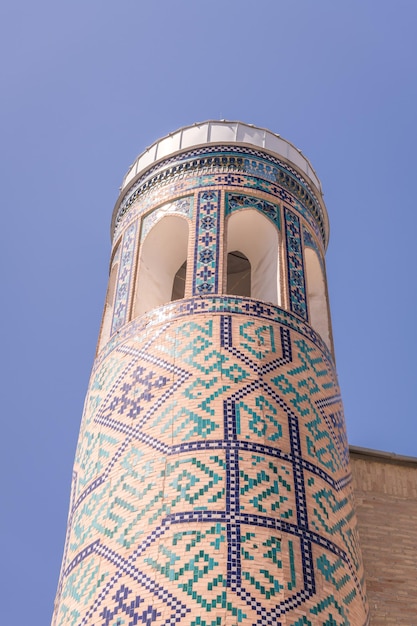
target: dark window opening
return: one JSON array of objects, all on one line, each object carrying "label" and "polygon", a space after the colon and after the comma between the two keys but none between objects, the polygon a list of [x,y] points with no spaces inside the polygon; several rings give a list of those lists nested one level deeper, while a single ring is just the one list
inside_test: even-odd
[{"label": "dark window opening", "polygon": [[249,260],[242,252],[235,250],[227,254],[227,294],[247,297],[251,297],[251,266]]},{"label": "dark window opening", "polygon": [[180,267],[176,273],[174,278],[172,292],[171,300],[173,301],[184,298],[185,294],[185,288],[187,265],[187,261],[185,261]]}]

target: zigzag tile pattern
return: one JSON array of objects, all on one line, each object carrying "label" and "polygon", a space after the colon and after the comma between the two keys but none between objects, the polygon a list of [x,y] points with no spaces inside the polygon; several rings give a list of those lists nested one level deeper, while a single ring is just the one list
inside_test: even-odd
[{"label": "zigzag tile pattern", "polygon": [[[363,626],[368,622],[361,583],[363,575],[354,516],[345,427],[333,363],[319,342],[299,330],[299,318],[289,325],[267,316],[255,316],[243,307],[233,314],[222,309],[182,315],[178,304],[164,322],[154,323],[140,334],[132,323],[102,355],[92,374],[77,451],[67,541],[56,606],[54,626],[165,626],[179,624],[186,626],[256,625],[263,626]],[[237,305],[236,299],[230,298],[230,308]]]}]

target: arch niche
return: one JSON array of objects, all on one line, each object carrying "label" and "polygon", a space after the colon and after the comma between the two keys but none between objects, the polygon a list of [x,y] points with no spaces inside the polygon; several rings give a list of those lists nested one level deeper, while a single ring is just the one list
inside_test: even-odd
[{"label": "arch niche", "polygon": [[[266,301],[279,306],[281,302],[280,291],[278,252],[278,231],[275,225],[266,217],[256,209],[246,209],[233,212],[229,217],[227,225],[227,286],[232,290],[226,292],[235,295],[247,295],[255,299]],[[235,272],[240,272],[242,281],[236,280]],[[250,277],[246,276],[250,271]],[[235,286],[233,291],[231,285]]]},{"label": "arch niche", "polygon": [[327,346],[331,349],[331,342],[330,325],[328,304],[325,279],[322,267],[317,254],[312,248],[306,247],[304,252],[307,290],[307,299],[310,324],[325,342]]},{"label": "arch niche", "polygon": [[141,244],[134,310],[134,315],[138,316],[154,308],[183,297],[185,292],[186,266],[188,246],[189,229],[187,220],[183,217],[172,215],[168,215],[161,218],[151,229]]},{"label": "arch niche", "polygon": [[109,278],[105,303],[98,350],[102,348],[109,339],[111,334],[111,329],[114,307],[116,284],[119,268],[120,247],[120,243],[119,241],[114,255]]}]

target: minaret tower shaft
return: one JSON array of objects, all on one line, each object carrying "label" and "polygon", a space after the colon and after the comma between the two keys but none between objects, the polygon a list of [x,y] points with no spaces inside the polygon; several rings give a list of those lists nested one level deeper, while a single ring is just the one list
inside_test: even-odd
[{"label": "minaret tower shaft", "polygon": [[238,122],[212,121],[183,128],[155,143],[138,157],[126,176],[113,214],[110,276],[96,358],[86,399],[75,463],[66,542],[53,620],[54,626],[247,626],[364,626],[368,622],[361,556],[357,533],[345,426],[334,360],[324,256],[329,234],[328,219],[319,181],[308,160],[292,144],[264,129]]}]

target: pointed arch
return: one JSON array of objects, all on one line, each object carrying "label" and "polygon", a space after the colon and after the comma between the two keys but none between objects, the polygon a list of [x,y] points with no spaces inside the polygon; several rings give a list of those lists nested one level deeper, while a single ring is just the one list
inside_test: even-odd
[{"label": "pointed arch", "polygon": [[135,298],[134,315],[138,316],[152,309],[184,296],[189,232],[188,222],[185,218],[175,215],[166,215],[156,223],[148,233],[141,245],[138,270],[138,277]]},{"label": "pointed arch", "polygon": [[250,267],[250,297],[272,303],[279,306],[281,301],[280,292],[278,246],[279,248],[278,231],[275,225],[266,217],[255,209],[246,209],[233,212],[229,217],[227,224],[227,254],[238,252],[246,258]]},{"label": "pointed arch", "polygon": [[306,246],[304,253],[307,290],[307,301],[310,324],[325,342],[327,346],[331,349],[331,336],[329,312],[325,278],[324,272],[316,251]]},{"label": "pointed arch", "polygon": [[120,240],[116,247],[112,262],[108,284],[104,309],[100,335],[100,338],[98,344],[98,350],[100,350],[109,339],[111,334],[111,330],[114,307],[114,303],[117,279],[119,270],[120,252]]}]

